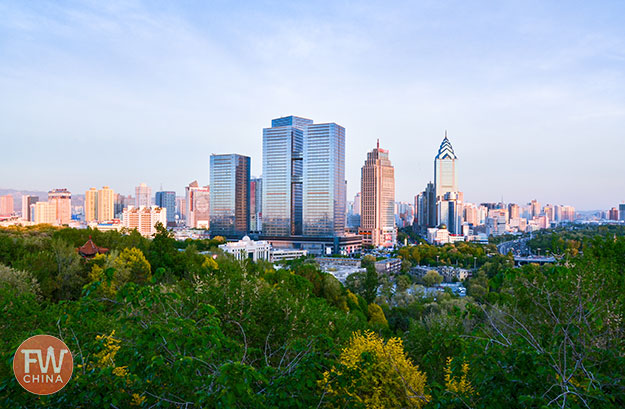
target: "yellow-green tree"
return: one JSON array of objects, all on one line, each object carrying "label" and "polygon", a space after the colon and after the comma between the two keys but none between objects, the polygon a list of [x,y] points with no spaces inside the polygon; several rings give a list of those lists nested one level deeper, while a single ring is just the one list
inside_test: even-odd
[{"label": "yellow-green tree", "polygon": [[361,404],[370,409],[395,408],[423,408],[431,398],[427,393],[426,374],[420,371],[405,354],[401,338],[391,338],[386,342],[376,334],[371,331],[353,333],[348,345],[341,352],[338,365],[331,370],[324,373],[323,379],[318,382],[329,396],[330,406],[343,407],[351,402]]},{"label": "yellow-green tree", "polygon": [[148,282],[151,278],[151,266],[139,248],[126,248],[121,252],[114,251],[107,255],[98,255],[94,257],[91,271],[88,276],[90,281],[101,281],[100,290],[106,296],[114,296],[120,288],[130,281],[141,283]]},{"label": "yellow-green tree", "polygon": [[370,324],[383,326],[388,328],[388,322],[381,307],[378,304],[372,303],[368,305],[369,321]]},{"label": "yellow-green tree", "polygon": [[113,264],[117,271],[125,270],[129,272],[129,276],[131,281],[140,283],[148,281],[151,279],[151,266],[141,250],[137,248],[125,248],[115,260]]}]

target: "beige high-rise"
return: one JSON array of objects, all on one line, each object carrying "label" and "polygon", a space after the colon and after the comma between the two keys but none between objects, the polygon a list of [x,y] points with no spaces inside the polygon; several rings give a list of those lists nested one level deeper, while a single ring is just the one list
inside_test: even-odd
[{"label": "beige high-rise", "polygon": [[361,172],[361,225],[359,232],[363,237],[363,243],[375,246],[394,246],[396,239],[396,232],[394,212],[395,190],[394,169],[390,162],[388,150],[380,149],[378,140],[377,147],[367,154],[367,158]]},{"label": "beige high-rise", "polygon": [[97,192],[96,188],[91,188],[85,192],[85,202],[84,206],[85,220],[87,222],[95,221],[97,218]]},{"label": "beige high-rise", "polygon": [[59,225],[66,225],[70,223],[71,217],[71,193],[66,189],[54,189],[48,192],[48,202],[54,206],[55,210],[55,223]]},{"label": "beige high-rise", "polygon": [[114,209],[115,195],[114,191],[107,186],[105,186],[101,189],[96,191],[96,188],[90,188],[85,194],[85,206],[84,204],[85,221],[88,222],[96,221],[101,222],[114,220]]},{"label": "beige high-rise", "polygon": [[98,191],[97,212],[98,221],[100,222],[113,220],[114,216],[114,191],[107,186],[103,186],[103,188]]}]

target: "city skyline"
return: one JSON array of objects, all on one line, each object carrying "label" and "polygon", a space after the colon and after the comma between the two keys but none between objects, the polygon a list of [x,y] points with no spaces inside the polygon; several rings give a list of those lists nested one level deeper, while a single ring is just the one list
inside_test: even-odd
[{"label": "city skyline", "polygon": [[[487,8],[459,4],[384,7],[383,3],[326,4],[326,8],[304,4],[184,7],[177,5],[155,7],[132,2],[102,5],[60,2],[41,8],[28,4],[0,4],[0,61],[0,92],[8,97],[0,101],[0,135],[5,152],[0,170],[0,188],[44,191],[61,186],[79,194],[94,186],[106,186],[127,195],[142,181],[155,191],[161,186],[180,195],[190,179],[208,185],[208,157],[213,153],[233,152],[252,157],[251,175],[262,176],[262,130],[269,119],[293,114],[338,123],[345,127],[347,198],[359,191],[361,159],[378,138],[393,153],[397,201],[409,201],[431,180],[431,153],[437,149],[445,128],[460,158],[458,164],[465,201],[475,203],[500,201],[525,203],[535,198],[544,203],[568,203],[581,210],[609,209],[625,201],[625,164],[619,157],[625,149],[624,29],[618,22],[624,6],[617,3],[579,4],[566,8],[543,2],[520,5],[502,4]],[[94,149],[115,153],[106,172],[93,165]],[[290,58],[278,65],[273,57],[284,54]],[[98,146],[86,151],[86,137]],[[240,22],[235,30],[224,22],[234,20]]]}]

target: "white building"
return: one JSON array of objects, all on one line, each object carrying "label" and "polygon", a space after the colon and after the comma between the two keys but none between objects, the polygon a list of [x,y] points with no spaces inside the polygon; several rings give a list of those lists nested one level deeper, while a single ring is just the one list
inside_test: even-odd
[{"label": "white building", "polygon": [[220,245],[219,248],[225,252],[234,255],[235,259],[240,260],[250,259],[254,261],[263,260],[274,262],[284,260],[291,260],[307,255],[307,250],[287,249],[279,249],[273,250],[269,242],[265,241],[253,241],[246,235],[243,239],[237,242],[231,242]]}]

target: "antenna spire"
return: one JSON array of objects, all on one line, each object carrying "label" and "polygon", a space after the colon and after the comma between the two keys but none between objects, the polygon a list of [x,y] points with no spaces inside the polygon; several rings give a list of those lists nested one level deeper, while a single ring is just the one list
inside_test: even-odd
[{"label": "antenna spire", "polygon": [[377,148],[379,151],[379,137],[377,140]]}]

